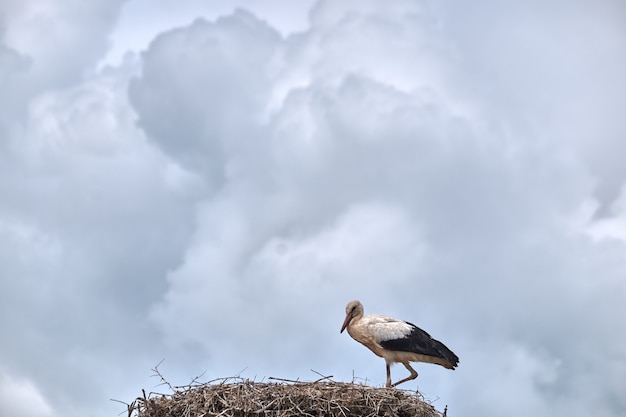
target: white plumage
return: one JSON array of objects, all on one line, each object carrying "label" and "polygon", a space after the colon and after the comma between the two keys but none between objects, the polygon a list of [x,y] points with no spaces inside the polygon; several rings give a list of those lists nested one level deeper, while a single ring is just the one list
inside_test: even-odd
[{"label": "white plumage", "polygon": [[[355,299],[346,305],[346,316],[340,332],[346,329],[352,338],[369,348],[372,352],[385,359],[387,376],[386,386],[391,387],[416,378],[419,374],[410,366],[410,362],[424,362],[438,364],[452,370],[458,365],[458,357],[442,343],[430,337],[428,333],[408,322],[382,315],[364,315],[363,305]],[[412,375],[395,383],[391,384],[390,365],[395,362],[402,363]]]},{"label": "white plumage", "polygon": [[404,338],[410,334],[412,330],[412,326],[407,323],[388,316],[378,315],[367,315],[362,318],[358,324],[358,326],[363,328],[370,332],[376,341],[380,343],[382,341]]}]

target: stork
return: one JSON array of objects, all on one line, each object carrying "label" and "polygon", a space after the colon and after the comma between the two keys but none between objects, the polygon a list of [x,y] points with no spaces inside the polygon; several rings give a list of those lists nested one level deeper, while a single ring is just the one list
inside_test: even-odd
[{"label": "stork", "polygon": [[[364,315],[363,305],[357,299],[348,303],[346,307],[346,316],[340,331],[341,334],[347,328],[348,332],[353,339],[370,349],[374,354],[385,359],[386,365],[386,387],[394,387],[400,384],[416,378],[419,374],[411,367],[410,362],[423,362],[437,364],[452,370],[457,367],[459,359],[455,354],[442,343],[434,339],[426,332],[411,323],[382,315]],[[402,363],[410,373],[409,376],[392,384],[391,379],[390,366],[394,363]]]}]

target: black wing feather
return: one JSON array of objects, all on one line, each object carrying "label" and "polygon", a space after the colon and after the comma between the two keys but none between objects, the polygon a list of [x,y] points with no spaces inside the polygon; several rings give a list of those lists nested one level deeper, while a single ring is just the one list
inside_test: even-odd
[{"label": "black wing feather", "polygon": [[405,322],[412,327],[412,331],[405,337],[398,339],[387,340],[378,342],[382,347],[388,350],[411,352],[419,354],[442,358],[448,361],[455,367],[458,363],[458,357],[441,342],[433,338],[425,331],[411,323]]}]

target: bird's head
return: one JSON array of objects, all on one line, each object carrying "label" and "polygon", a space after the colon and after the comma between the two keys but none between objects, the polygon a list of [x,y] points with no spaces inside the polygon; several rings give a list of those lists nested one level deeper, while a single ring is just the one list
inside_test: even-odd
[{"label": "bird's head", "polygon": [[362,316],[364,311],[362,305],[359,300],[355,300],[350,302],[346,306],[346,316],[341,328],[340,333],[344,331],[353,318]]}]

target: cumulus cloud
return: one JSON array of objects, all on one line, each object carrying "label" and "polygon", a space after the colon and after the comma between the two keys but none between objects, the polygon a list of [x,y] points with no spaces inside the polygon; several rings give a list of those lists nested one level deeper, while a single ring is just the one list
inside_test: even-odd
[{"label": "cumulus cloud", "polygon": [[[149,338],[140,315],[147,309],[146,302],[159,292],[158,271],[176,263],[182,253],[170,250],[185,239],[190,224],[173,219],[186,217],[183,201],[193,195],[194,181],[169,165],[156,151],[151,151],[134,127],[132,117],[124,118],[124,109],[117,101],[126,91],[104,83],[96,82],[71,90],[43,95],[32,103],[28,125],[21,136],[10,143],[1,185],[4,203],[1,226],[4,289],[1,294],[4,329],[19,336],[1,347],[3,360],[13,363],[12,368],[43,381],[42,392],[60,401],[76,395],[89,401],[89,385],[80,381],[94,379],[101,370],[94,358],[103,355],[114,361],[123,346],[103,342],[114,337],[131,341],[136,337]],[[61,372],[66,385],[56,383]],[[73,387],[71,394],[66,391],[68,385]],[[47,366],[54,361],[58,366]]]},{"label": "cumulus cloud", "polygon": [[[33,39],[43,42],[41,32],[14,30],[11,22],[3,40],[22,49],[14,49],[14,71],[1,78],[14,94],[6,100],[9,117],[3,119],[0,191],[3,203],[0,212],[1,258],[3,262],[1,304],[3,334],[14,335],[0,349],[0,366],[10,379],[35,381],[38,393],[55,413],[68,415],[84,413],[102,399],[102,381],[120,379],[121,368],[101,367],[101,363],[123,363],[130,350],[149,352],[136,341],[150,342],[152,333],[144,318],[151,299],[163,289],[162,271],[179,261],[183,251],[176,251],[189,233],[188,204],[203,187],[203,182],[184,172],[150,145],[135,124],[136,117],[127,100],[127,84],[137,65],[131,60],[118,69],[107,69],[94,76],[77,75],[90,69],[82,57],[48,63],[47,53],[41,52]],[[43,19],[55,28],[64,26],[54,16],[65,15],[64,9],[50,4],[50,9],[32,10],[36,5],[23,3],[11,14],[21,18]],[[106,38],[106,30],[79,19],[97,37]],[[99,22],[107,16],[92,16],[85,11],[84,19],[93,18]],[[52,80],[57,69],[69,78]],[[138,367],[146,369],[156,360],[150,359]],[[33,43],[17,42],[28,34]],[[98,55],[93,44],[93,66]],[[66,41],[83,42],[68,35]],[[67,19],[77,19],[74,10]]]},{"label": "cumulus cloud", "polygon": [[56,0],[44,3],[33,1],[9,1],[3,3],[0,14],[9,18],[3,20],[3,43],[32,59],[32,65],[28,74],[31,79],[31,91],[47,86],[62,86],[77,81],[78,77],[97,61],[107,49],[109,33],[116,20],[124,0],[118,0],[107,2],[93,2],[86,4],[78,1]]},{"label": "cumulus cloud", "polygon": [[[222,352],[226,334],[227,346],[240,346],[248,336],[260,344],[252,350],[275,352],[274,333],[290,328],[295,334],[299,325],[314,329],[316,320],[332,322],[332,315],[301,302],[297,312],[289,301],[302,296],[301,289],[333,281],[327,300],[350,299],[349,292],[375,293],[410,302],[412,293],[423,294],[421,315],[446,328],[469,329],[495,347],[511,345],[494,366],[474,373],[486,377],[504,366],[524,367],[503,378],[510,393],[498,398],[511,397],[520,384],[527,384],[529,404],[519,412],[550,410],[554,390],[571,399],[580,387],[564,381],[589,378],[594,372],[577,369],[582,356],[599,338],[619,347],[622,338],[610,336],[621,320],[611,315],[619,306],[618,298],[602,301],[603,294],[587,291],[588,281],[604,263],[593,242],[572,240],[568,221],[592,193],[592,184],[582,163],[561,143],[527,136],[530,132],[490,125],[492,118],[516,128],[521,126],[515,109],[490,109],[488,120],[464,110],[491,97],[479,95],[474,102],[451,94],[445,87],[460,82],[453,71],[429,77],[419,64],[422,59],[435,68],[452,60],[433,22],[426,17],[417,41],[442,47],[409,53],[412,73],[405,72],[395,77],[380,70],[396,58],[403,63],[414,38],[383,25],[385,14],[406,16],[393,9],[335,9],[335,5],[320,3],[312,15],[310,32],[286,40],[282,55],[292,56],[295,48],[307,52],[305,77],[297,79],[269,120],[270,131],[256,137],[266,148],[255,156],[260,160],[245,167],[223,185],[224,192],[199,213],[204,228],[181,269],[170,274],[170,291],[156,314],[171,339],[195,342]],[[386,223],[385,216],[359,216],[353,233],[362,250],[356,258],[369,260],[367,270],[342,270],[341,265],[352,264],[350,241],[328,242],[315,231],[339,228],[356,208],[379,204],[407,209],[407,220],[399,230],[411,230],[410,244],[395,246],[401,231],[360,235],[373,223]],[[281,256],[268,257],[268,244],[275,251],[315,246],[312,266],[284,277],[276,268],[284,263]],[[604,361],[590,354],[587,364],[613,382],[624,358],[617,356]],[[401,46],[364,54],[353,50],[357,36],[372,32],[381,46],[395,42]],[[607,412],[618,409],[616,384],[599,382],[590,389],[606,400]],[[609,303],[605,311],[570,322],[582,305],[590,305]],[[188,316],[206,317],[201,325],[173,326],[168,319]],[[603,271],[600,285],[624,291],[619,278],[610,278],[612,268]],[[435,312],[446,304],[457,307],[444,319]],[[578,325],[588,329],[588,340],[578,342]],[[266,299],[275,299],[274,314],[267,312]],[[280,316],[296,314],[300,320],[283,322]],[[357,60],[338,60],[343,55],[357,54]],[[425,11],[411,11],[412,23]],[[600,318],[608,327],[594,327],[593,323]],[[229,329],[244,329],[239,337],[233,335]],[[304,344],[315,351],[315,338]],[[284,73],[302,71],[295,65]],[[248,67],[252,73],[265,66]],[[403,295],[392,294],[399,286]],[[384,259],[378,269],[376,257]],[[537,374],[543,367],[548,376]]]},{"label": "cumulus cloud", "polygon": [[[419,366],[418,389],[463,414],[500,415],[621,415],[626,407],[621,395],[626,373],[623,303],[625,293],[624,172],[609,152],[624,121],[611,110],[623,104],[623,96],[605,93],[622,79],[607,66],[626,63],[612,9],[587,14],[588,5],[562,16],[549,6],[533,2],[509,11],[484,1],[472,7],[446,2],[318,1],[310,11],[308,29],[288,35],[253,12],[240,9],[216,19],[199,18],[182,27],[164,28],[140,56],[129,55],[120,65],[94,69],[122,2],[69,12],[56,4],[36,12],[34,4],[4,6],[18,21],[82,22],[73,31],[55,33],[53,38],[74,50],[67,59],[41,50],[39,29],[29,31],[12,23],[6,31],[0,51],[0,79],[20,101],[3,101],[16,116],[0,118],[4,138],[0,183],[0,256],[3,266],[0,329],[15,335],[12,343],[0,345],[1,399],[18,391],[40,400],[39,415],[75,415],[114,409],[102,399],[136,396],[151,368],[162,359],[180,383],[205,370],[216,377],[233,375],[245,368],[244,376],[306,378],[311,368],[347,381],[355,375],[377,385],[385,379],[383,362],[339,332],[345,302],[359,297],[368,312],[391,314],[412,321],[452,348],[462,359],[454,373],[434,366]],[[564,36],[580,24],[590,28],[587,35]],[[26,90],[17,80],[39,80]],[[603,132],[597,143],[588,132]],[[106,9],[102,22],[93,16]]]},{"label": "cumulus cloud", "polygon": [[280,37],[276,31],[247,12],[239,11],[227,18],[221,18],[212,23],[199,19],[190,26],[164,34],[157,38],[145,54],[141,77],[130,85],[130,97],[139,115],[139,123],[155,142],[184,165],[193,168],[201,168],[218,182],[226,174],[223,167],[239,142],[256,136],[256,132],[260,127],[255,119],[259,116],[270,86],[268,65]]}]

